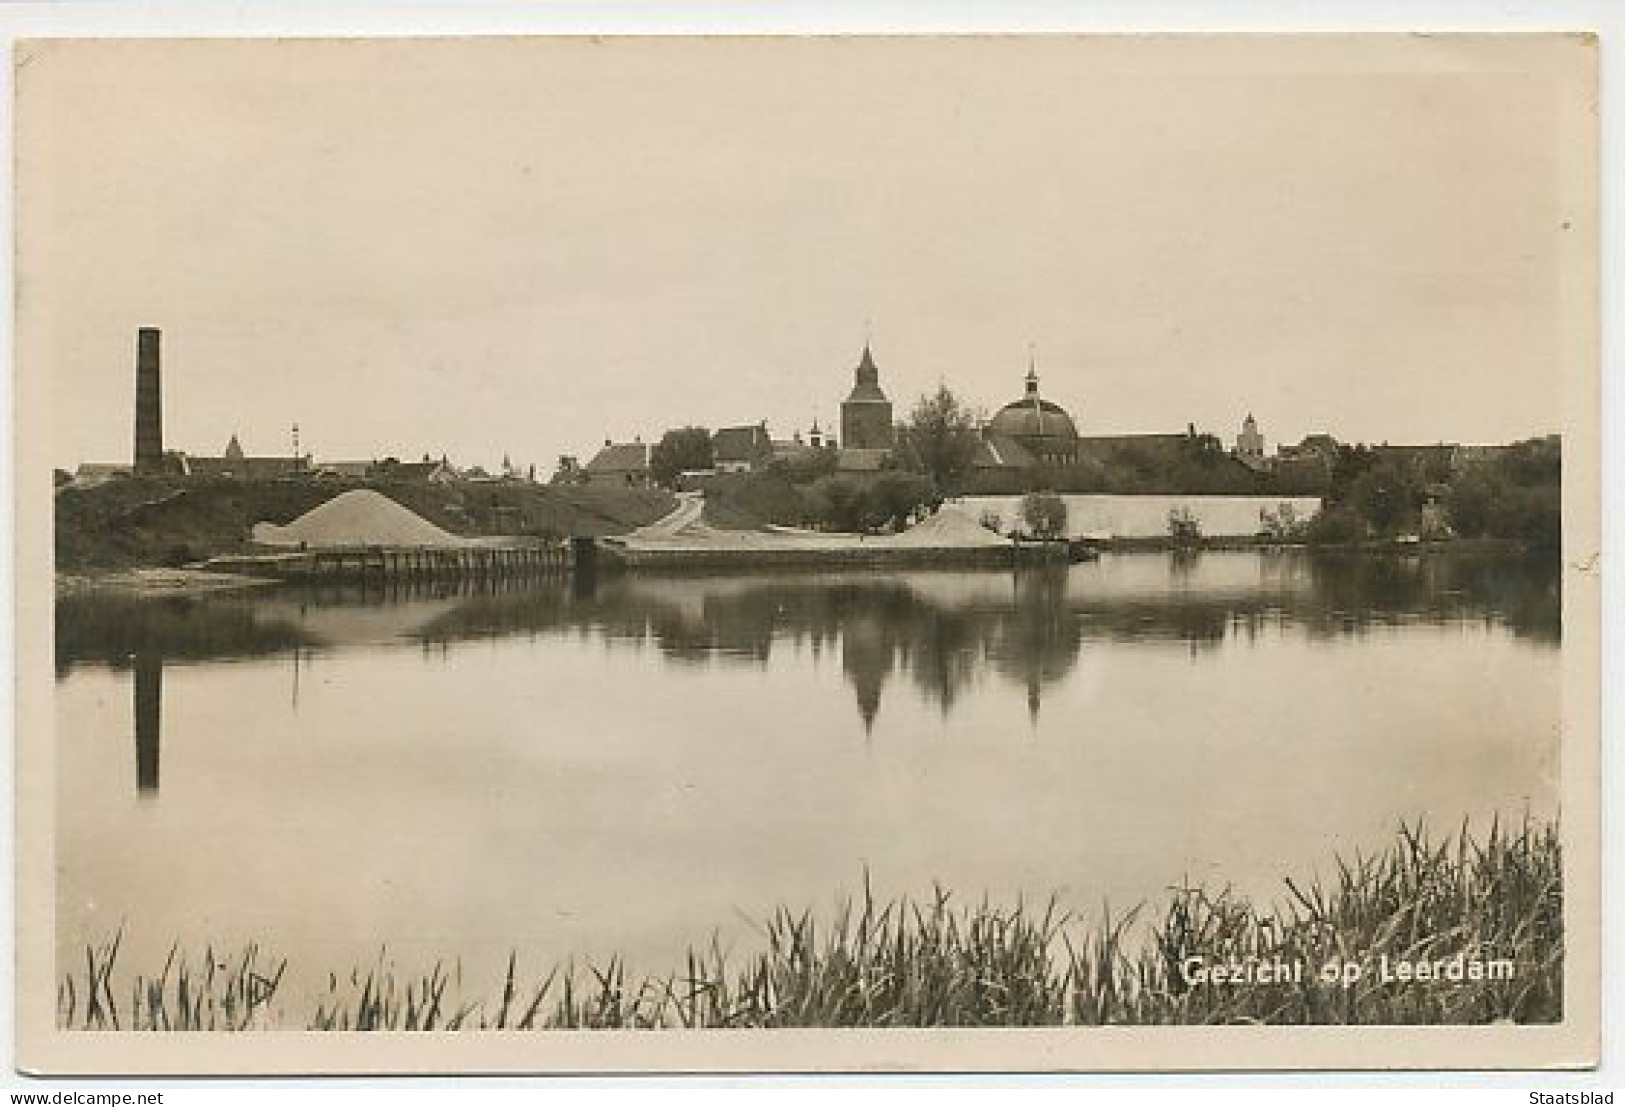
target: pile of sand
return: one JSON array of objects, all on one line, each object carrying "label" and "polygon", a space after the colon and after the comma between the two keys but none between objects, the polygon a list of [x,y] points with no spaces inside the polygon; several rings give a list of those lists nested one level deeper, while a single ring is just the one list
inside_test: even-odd
[{"label": "pile of sand", "polygon": [[961,510],[949,505],[945,505],[916,525],[883,541],[889,545],[915,547],[946,547],[957,548],[1003,546],[1008,545],[1009,540],[986,528]]},{"label": "pile of sand", "polygon": [[633,549],[716,550],[846,550],[864,548],[957,549],[1008,546],[1009,540],[985,528],[962,510],[946,505],[917,525],[895,535],[868,536],[836,532],[816,532],[774,526],[762,531],[718,529],[703,522],[688,522],[672,528],[646,527],[618,540]]},{"label": "pile of sand", "polygon": [[263,521],[252,528],[253,541],[262,545],[318,548],[348,546],[453,547],[469,545],[468,541],[443,530],[414,512],[372,489],[357,489],[344,492],[283,526]]}]

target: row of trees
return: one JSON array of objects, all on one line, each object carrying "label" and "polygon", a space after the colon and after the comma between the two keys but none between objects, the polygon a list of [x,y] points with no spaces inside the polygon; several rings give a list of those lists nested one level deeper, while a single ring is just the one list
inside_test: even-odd
[{"label": "row of trees", "polygon": [[1561,443],[1555,438],[1522,441],[1458,466],[1442,455],[1426,456],[1407,462],[1400,456],[1362,446],[1340,446],[1322,513],[1295,530],[1311,542],[1331,544],[1408,534],[1506,539],[1534,547],[1557,547],[1561,537]]}]

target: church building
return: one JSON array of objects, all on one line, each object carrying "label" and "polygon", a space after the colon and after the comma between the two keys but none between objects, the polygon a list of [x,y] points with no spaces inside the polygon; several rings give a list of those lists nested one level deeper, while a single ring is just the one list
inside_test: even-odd
[{"label": "church building", "polygon": [[994,456],[1006,459],[1006,464],[1026,465],[1067,466],[1077,462],[1079,435],[1071,415],[1059,405],[1041,397],[1036,369],[1030,364],[1023,396],[1000,409],[986,427],[984,438]]},{"label": "church building", "polygon": [[869,347],[865,344],[859,365],[856,369],[854,387],[841,406],[841,448],[848,450],[890,450],[896,445],[891,403],[879,386],[878,371]]}]

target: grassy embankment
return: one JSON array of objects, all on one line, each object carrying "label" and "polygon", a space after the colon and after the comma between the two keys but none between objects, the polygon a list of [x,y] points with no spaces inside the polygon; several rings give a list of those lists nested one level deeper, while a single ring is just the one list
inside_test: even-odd
[{"label": "grassy embankment", "polygon": [[[210,949],[197,961],[174,949],[162,967],[114,987],[120,939],[87,949],[83,967],[62,974],[58,994],[59,1024],[82,1029],[189,1030],[293,1029],[366,1030],[855,1026],[1243,1024],[1425,1024],[1558,1021],[1562,1016],[1562,858],[1555,824],[1434,839],[1407,827],[1380,856],[1337,862],[1335,875],[1302,884],[1287,879],[1285,904],[1267,907],[1201,888],[1176,888],[1159,918],[1142,924],[1136,912],[1090,924],[1050,906],[959,904],[940,889],[930,901],[876,903],[867,892],[826,919],[782,909],[765,925],[765,948],[733,963],[718,945],[694,951],[669,974],[633,982],[620,963],[557,966],[539,979],[523,980],[512,956],[505,979],[487,996],[469,999],[458,990],[459,970],[438,963],[420,974],[402,975],[385,962],[330,977],[327,994],[310,1009],[287,1011],[278,994],[288,964],[253,947],[227,958]],[[1382,981],[1379,964],[1451,961],[1511,961],[1511,979]],[[1273,962],[1305,965],[1301,982],[1191,985],[1185,969],[1193,957],[1208,966]],[[1359,981],[1320,979],[1320,966],[1352,961],[1365,967]]]},{"label": "grassy embankment", "polygon": [[[134,478],[112,481],[90,489],[63,488],[55,496],[55,561],[58,572],[81,573],[142,567],[177,566],[216,555],[245,552],[253,524],[264,521],[284,524],[356,484],[306,481],[185,480]],[[677,502],[668,492],[647,489],[483,483],[432,484],[399,482],[366,484],[453,533],[555,536],[619,534],[667,515]]]}]

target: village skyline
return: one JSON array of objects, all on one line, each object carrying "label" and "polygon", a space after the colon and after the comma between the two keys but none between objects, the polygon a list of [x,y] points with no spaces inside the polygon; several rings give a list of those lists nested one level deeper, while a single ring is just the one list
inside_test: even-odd
[{"label": "village skyline", "polygon": [[[309,463],[309,473],[328,471],[349,476],[381,475],[390,464],[439,463],[448,475],[543,481],[589,468],[595,457],[635,443],[653,448],[668,433],[699,428],[715,434],[762,428],[764,439],[787,445],[843,446],[843,405],[839,399],[818,408],[807,424],[785,427],[767,419],[715,420],[698,413],[624,435],[584,441],[579,449],[538,453],[496,444],[487,447],[487,454],[456,456],[426,444],[420,450],[390,442],[347,453],[325,450],[299,422],[284,428],[283,444],[256,439],[232,427],[224,445],[206,440],[199,445],[170,433],[162,444],[165,451],[211,468],[232,457],[302,460]],[[1441,437],[1410,442],[1347,438],[1331,430],[1310,430],[1298,435],[1275,435],[1250,408],[1233,427],[1211,427],[1189,421],[1152,430],[1122,431],[1076,423],[1083,439],[1156,439],[1192,433],[1216,438],[1227,453],[1268,462],[1300,455],[1317,440],[1372,446],[1496,446],[1547,436],[1537,432],[1500,442],[1477,442]],[[1020,392],[995,405],[955,392],[949,380],[939,378],[936,388],[946,388],[974,419],[980,436],[987,439],[999,410],[1023,401]],[[129,467],[132,459],[112,451],[102,458],[84,458],[55,466],[66,473]],[[915,402],[932,393],[901,399],[894,396],[882,370],[880,383],[887,396],[889,420],[900,430],[906,426]],[[1030,345],[1023,385],[1028,399],[1040,392],[1036,348]],[[173,426],[171,388],[164,387],[159,398],[164,426]],[[871,365],[873,342],[866,339],[858,360]],[[132,372],[128,411],[134,412],[136,389]],[[1054,393],[1043,387],[1044,400],[1055,403]],[[129,452],[131,425],[127,421],[125,454]],[[1063,402],[1060,406],[1070,417],[1077,417]]]},{"label": "village skyline", "polygon": [[407,42],[92,43],[32,58],[25,94],[43,106],[22,116],[19,358],[52,382],[54,464],[118,459],[127,449],[133,331],[149,324],[165,331],[167,438],[179,448],[216,452],[234,432],[251,452],[283,452],[296,422],[311,452],[332,457],[448,455],[489,466],[506,453],[536,464],[691,422],[713,427],[766,421],[777,436],[833,419],[866,337],[900,413],[940,383],[989,414],[1019,394],[1031,346],[1050,395],[1073,412],[1085,434],[1204,430],[1229,439],[1249,411],[1272,443],[1323,431],[1346,441],[1497,443],[1559,430],[1574,402],[1545,377],[1565,356],[1572,297],[1559,280],[1572,198],[1555,188],[1554,106],[1508,79],[1411,74],[1372,87],[1345,43],[1332,69],[1315,71],[1316,43],[1237,43],[1195,65],[1178,47],[1027,43],[1017,58],[996,44],[921,43],[916,65],[894,43],[788,39],[735,57],[724,40],[664,53],[650,42],[472,40],[426,48]]}]

